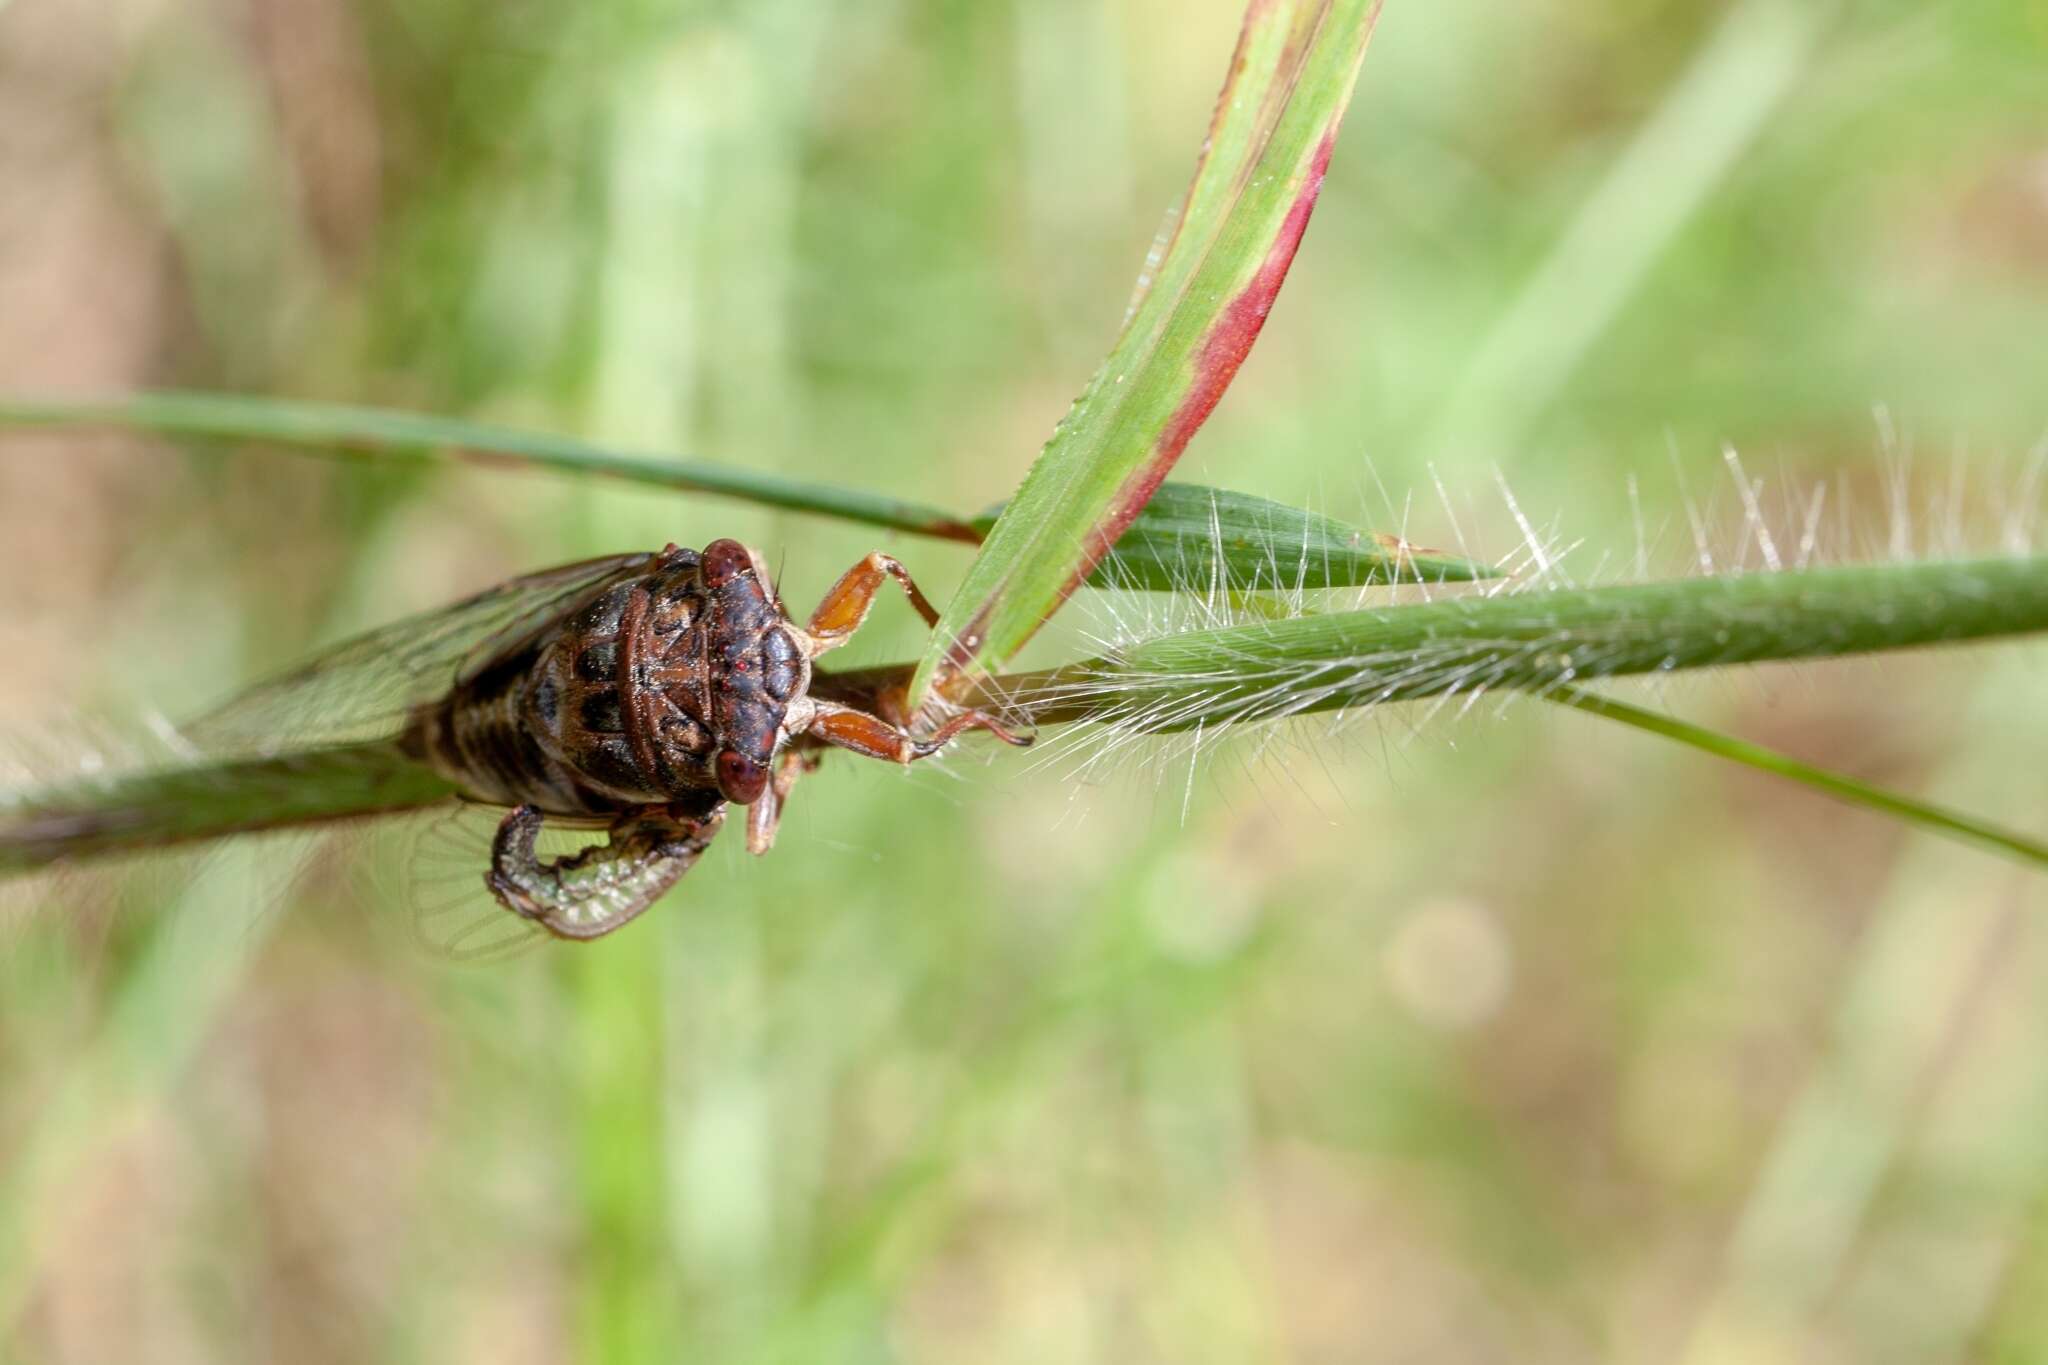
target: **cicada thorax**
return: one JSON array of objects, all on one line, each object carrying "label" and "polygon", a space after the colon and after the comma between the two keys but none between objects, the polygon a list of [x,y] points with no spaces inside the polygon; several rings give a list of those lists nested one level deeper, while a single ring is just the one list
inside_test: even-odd
[{"label": "cicada thorax", "polygon": [[655,804],[681,793],[715,790],[715,736],[710,723],[707,628],[710,613],[696,553],[679,550],[653,572],[616,585],[550,632],[531,670],[524,692],[525,721],[551,760],[615,804]]},{"label": "cicada thorax", "polygon": [[736,542],[719,541],[704,552],[670,549],[647,572],[613,584],[551,627],[482,668],[415,724],[416,744],[440,770],[478,799],[565,815],[604,814],[639,805],[705,805],[757,795],[793,704],[805,695],[811,668],[789,621],[754,557]]}]

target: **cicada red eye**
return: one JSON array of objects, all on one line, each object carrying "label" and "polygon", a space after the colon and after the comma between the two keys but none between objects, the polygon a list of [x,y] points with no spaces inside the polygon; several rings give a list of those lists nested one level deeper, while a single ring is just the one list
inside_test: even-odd
[{"label": "cicada red eye", "polygon": [[725,749],[720,752],[716,761],[716,774],[721,794],[728,800],[741,805],[750,804],[760,797],[766,785],[767,771],[764,765],[732,749]]},{"label": "cicada red eye", "polygon": [[702,554],[700,572],[705,586],[715,590],[750,570],[753,564],[752,555],[745,545],[733,539],[718,539],[706,546]]}]

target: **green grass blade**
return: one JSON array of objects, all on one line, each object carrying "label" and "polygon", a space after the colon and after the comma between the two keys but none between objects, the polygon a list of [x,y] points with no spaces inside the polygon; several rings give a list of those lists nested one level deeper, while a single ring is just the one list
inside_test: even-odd
[{"label": "green grass blade", "polygon": [[1094,568],[1138,515],[1227,388],[1262,327],[1306,228],[1377,12],[1377,0],[1257,0],[1251,5],[1180,220],[1142,282],[1123,331],[1105,362],[1044,448],[955,595],[912,682],[910,703],[917,707],[933,687],[950,696],[1004,663]]},{"label": "green grass blade", "polygon": [[364,743],[260,759],[188,764],[32,793],[0,808],[0,875],[28,871],[63,859],[138,851],[232,834],[416,808],[453,795],[449,784],[387,743]]},{"label": "green grass blade", "polygon": [[[1249,494],[1169,481],[1162,484],[1112,551],[1089,575],[1088,586],[1170,592],[1297,590],[1399,583],[1471,581],[1498,577],[1498,571],[1477,561],[1415,546],[1395,536],[1370,533],[1331,518]],[[1001,511],[1000,505],[971,523],[985,534]]]},{"label": "green grass blade", "polygon": [[1842,801],[1897,817],[1911,825],[1937,835],[2015,858],[2038,868],[2048,868],[2048,844],[1972,817],[1874,787],[1857,779],[1819,768],[1769,748],[1580,688],[1564,686],[1543,693],[1546,700],[1618,722],[1779,777],[1784,777]]},{"label": "green grass blade", "polygon": [[943,510],[870,492],[786,479],[737,467],[660,455],[620,452],[573,438],[450,418],[363,407],[247,396],[178,392],[149,392],[81,401],[0,397],[0,429],[115,427],[213,440],[265,442],[327,457],[469,463],[493,468],[540,469],[618,479],[671,490],[704,493],[945,539],[976,542],[979,534]]},{"label": "green grass blade", "polygon": [[[89,400],[0,399],[0,430],[112,427],[213,440],[262,442],[325,458],[469,462],[496,467],[622,478],[662,488],[705,492],[971,544],[982,540],[996,521],[995,510],[971,521],[938,509],[852,490],[783,480],[725,466],[609,451],[566,437],[388,410],[229,395],[156,392]],[[1460,581],[1493,576],[1491,568],[1248,494],[1193,485],[1167,484],[1138,516],[1117,546],[1115,564],[1098,565],[1090,584],[1174,592],[1211,585],[1320,587],[1408,581]]]}]

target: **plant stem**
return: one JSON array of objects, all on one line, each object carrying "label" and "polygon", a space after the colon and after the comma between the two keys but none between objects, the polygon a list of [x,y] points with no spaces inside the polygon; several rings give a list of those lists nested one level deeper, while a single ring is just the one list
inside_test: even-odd
[{"label": "plant stem", "polygon": [[616,452],[573,438],[457,419],[354,406],[232,395],[172,392],[149,392],[80,401],[0,398],[0,427],[128,427],[216,440],[269,442],[332,458],[407,457],[423,463],[462,462],[497,468],[524,469],[540,466],[570,473],[608,477],[669,489],[705,493],[973,544],[982,538],[974,528],[941,509],[865,491],[787,479],[739,467],[662,455]]},{"label": "plant stem", "polygon": [[[963,519],[939,509],[835,486],[787,480],[728,466],[609,450],[570,438],[404,412],[232,395],[158,392],[78,401],[0,396],[0,430],[109,426],[213,440],[269,443],[321,458],[471,464],[619,478],[660,487],[702,492],[968,544],[978,544],[996,520],[994,512]],[[1496,577],[1492,567],[1243,493],[1184,484],[1163,485],[1089,580],[1093,586],[1168,591],[1210,586],[1286,590],[1399,582],[1444,582]]]},{"label": "plant stem", "polygon": [[1890,814],[1935,834],[2013,857],[2036,868],[2048,868],[2048,844],[1965,815],[1879,789],[1856,779],[1824,770],[1760,745],[1576,687],[1560,686],[1542,693],[1545,700],[1619,722],[1771,774],[1784,777],[1851,804]]},{"label": "plant stem", "polygon": [[[1589,589],[1544,590],[1345,611],[1172,635],[1072,665],[994,679],[963,700],[1008,711],[1027,723],[1105,722],[1148,733],[1275,719],[1305,713],[1501,688],[1538,691],[1601,678],[1773,661],[1810,660],[2048,631],[2048,556],[1840,567]],[[831,699],[876,699],[908,682],[908,664],[819,677],[812,690]]]}]

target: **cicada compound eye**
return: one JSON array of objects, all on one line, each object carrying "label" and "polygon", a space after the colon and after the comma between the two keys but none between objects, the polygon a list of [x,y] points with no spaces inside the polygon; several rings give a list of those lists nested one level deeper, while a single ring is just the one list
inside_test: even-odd
[{"label": "cicada compound eye", "polygon": [[700,570],[704,584],[714,590],[723,586],[751,569],[753,565],[752,555],[745,545],[735,540],[722,538],[711,542],[703,551]]},{"label": "cicada compound eye", "polygon": [[743,805],[750,804],[760,797],[766,786],[767,770],[764,765],[735,750],[725,749],[720,752],[716,761],[716,775],[721,794],[729,801]]}]

